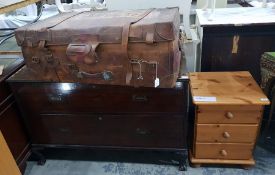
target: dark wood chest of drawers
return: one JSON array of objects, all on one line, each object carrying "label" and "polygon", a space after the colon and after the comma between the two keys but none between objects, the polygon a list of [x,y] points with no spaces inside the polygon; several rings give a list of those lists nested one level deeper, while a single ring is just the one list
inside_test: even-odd
[{"label": "dark wood chest of drawers", "polygon": [[116,86],[93,85],[89,84],[44,82],[39,81],[39,77],[28,76],[27,69],[24,68],[8,80],[16,97],[16,99],[21,108],[28,130],[30,134],[33,147],[86,147],[111,149],[144,150],[156,150],[169,151],[181,153],[181,162],[184,161],[186,155],[187,117],[187,96],[188,90],[187,82],[183,80],[177,83],[177,87],[172,89],[150,88],[139,88]]}]

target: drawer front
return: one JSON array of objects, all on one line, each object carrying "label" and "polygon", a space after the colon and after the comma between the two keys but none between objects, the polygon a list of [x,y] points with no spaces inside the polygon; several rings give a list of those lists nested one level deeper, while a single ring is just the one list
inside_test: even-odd
[{"label": "drawer front", "polygon": [[252,124],[256,124],[260,122],[262,115],[262,106],[199,106],[197,110],[197,123],[200,124],[204,124],[227,123]]},{"label": "drawer front", "polygon": [[258,125],[249,125],[229,124],[197,124],[196,129],[197,127],[196,137],[196,141],[199,142],[214,142],[212,143],[219,142],[225,142],[250,143],[254,143],[256,140],[258,128]]},{"label": "drawer front", "polygon": [[38,144],[73,145],[104,146],[116,147],[161,148],[184,148],[186,143],[185,142],[184,121],[182,116],[170,116],[132,115],[65,115],[63,114],[49,115],[43,114],[45,115],[33,116],[28,119],[29,120],[33,143]]},{"label": "drawer front", "polygon": [[128,87],[106,86],[97,86],[84,84],[70,83],[14,83],[12,86],[23,108],[31,112],[48,113],[72,113],[85,112],[83,113],[96,112],[124,113],[131,112],[137,113],[152,112],[169,112],[180,113],[185,111],[187,100],[184,89],[172,89],[150,88],[134,88]]},{"label": "drawer front", "polygon": [[196,143],[195,153],[195,157],[197,158],[214,159],[230,159],[234,160],[235,159],[242,160],[246,160],[252,158],[253,148],[253,144],[240,144],[226,143],[220,144],[222,143],[214,143],[216,144],[210,143]]}]

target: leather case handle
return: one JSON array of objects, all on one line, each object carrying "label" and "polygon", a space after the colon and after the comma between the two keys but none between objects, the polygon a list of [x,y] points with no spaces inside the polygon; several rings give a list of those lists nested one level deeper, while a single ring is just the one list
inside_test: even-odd
[{"label": "leather case handle", "polygon": [[97,36],[84,35],[80,35],[78,36],[73,36],[74,39],[73,39],[72,43],[69,44],[66,51],[66,54],[69,59],[74,62],[83,62],[86,64],[90,64],[97,63],[99,60],[98,53],[97,55],[96,50],[99,44]]},{"label": "leather case handle", "polygon": [[68,68],[71,74],[75,75],[76,77],[80,79],[85,78],[100,78],[106,81],[111,81],[113,78],[113,73],[110,71],[106,71],[94,73],[90,73],[83,71],[79,70],[79,69],[76,65],[72,64],[70,64],[69,63]]},{"label": "leather case handle", "polygon": [[68,55],[66,56],[72,56],[87,55],[90,51],[92,46],[88,44],[79,44],[75,43],[77,44],[69,44],[67,48],[66,54]]},{"label": "leather case handle", "polygon": [[[92,64],[98,62],[98,56],[95,51],[96,48],[98,44],[96,45],[81,43],[72,43],[68,45],[66,52],[67,57],[72,61],[77,63],[82,62],[86,64]],[[90,54],[92,50],[92,55],[90,55]]]},{"label": "leather case handle", "polygon": [[77,73],[77,77],[80,78],[85,78],[83,77],[90,78],[100,78],[106,81],[109,81],[113,79],[113,73],[110,71],[105,71],[97,73],[90,73],[82,71],[80,71]]}]

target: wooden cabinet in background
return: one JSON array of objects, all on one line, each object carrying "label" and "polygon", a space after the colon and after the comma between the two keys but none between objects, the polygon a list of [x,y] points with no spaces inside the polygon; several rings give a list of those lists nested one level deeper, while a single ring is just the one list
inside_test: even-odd
[{"label": "wooden cabinet in background", "polygon": [[8,85],[5,80],[18,70],[19,68],[23,66],[23,59],[17,55],[13,56],[3,55],[5,56],[0,56],[0,64],[5,66],[3,73],[0,77],[0,129],[8,145],[10,150],[20,169],[23,174],[26,166],[26,161],[30,154],[29,149],[29,142],[26,134],[25,129],[20,116],[20,113],[15,102],[13,95]]},{"label": "wooden cabinet in background", "polygon": [[228,8],[216,9],[213,20],[208,20],[207,14],[202,10],[197,10],[198,24],[199,28],[198,29],[201,40],[201,57],[198,61],[198,70],[205,72],[236,71],[249,71],[259,85],[261,82],[261,78],[260,61],[261,57],[264,52],[270,52],[275,50],[275,22],[274,14],[270,8],[264,9],[253,7],[248,8]]},{"label": "wooden cabinet in background", "polygon": [[200,73],[190,73],[190,82],[192,98],[195,109],[194,131],[192,148],[189,153],[191,163],[197,166],[201,164],[239,164],[245,166],[250,166],[255,164],[253,157],[253,152],[255,145],[262,118],[263,106],[269,104],[269,101],[260,88],[254,80],[249,72],[202,72]]}]

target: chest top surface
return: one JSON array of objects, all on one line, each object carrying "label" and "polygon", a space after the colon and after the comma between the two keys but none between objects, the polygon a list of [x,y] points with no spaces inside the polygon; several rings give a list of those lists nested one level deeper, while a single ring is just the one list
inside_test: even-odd
[{"label": "chest top surface", "polygon": [[196,11],[200,26],[224,26],[236,26],[249,25],[270,24],[274,24],[275,20],[275,16],[274,9],[270,8],[252,7],[239,7],[235,8],[221,8],[215,9],[215,11],[213,16],[213,20],[209,20],[209,16],[211,15],[211,11],[210,9],[206,11],[201,9],[197,9]]},{"label": "chest top surface", "polygon": [[190,80],[190,87],[193,99],[193,103],[196,105],[267,105],[270,103],[268,99],[249,72],[243,71],[238,72],[197,72],[189,74]]}]

